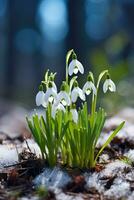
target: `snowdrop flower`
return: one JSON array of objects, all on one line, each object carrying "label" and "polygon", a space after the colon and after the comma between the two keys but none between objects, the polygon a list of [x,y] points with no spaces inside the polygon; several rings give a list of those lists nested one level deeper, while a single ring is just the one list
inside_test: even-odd
[{"label": "snowdrop flower", "polygon": [[53,104],[52,107],[52,117],[55,118],[56,113],[58,110],[62,110],[64,113],[66,111],[64,106],[60,103],[58,104]]},{"label": "snowdrop flower", "polygon": [[45,102],[48,102],[46,103],[51,102],[52,103],[54,99],[55,101],[57,97],[57,93],[53,86],[52,82],[49,82],[48,88],[45,94]]},{"label": "snowdrop flower", "polygon": [[74,105],[70,111],[72,114],[73,121],[76,123],[78,122],[78,113],[75,106]]},{"label": "snowdrop flower", "polygon": [[114,83],[110,78],[108,74],[107,76],[107,79],[105,81],[103,85],[103,92],[106,93],[109,89],[111,92],[115,92],[116,91],[116,87]]},{"label": "snowdrop flower", "polygon": [[65,91],[61,91],[58,93],[57,100],[57,101],[62,103],[64,106],[68,105],[69,106],[71,102],[70,99],[70,98],[67,92]]},{"label": "snowdrop flower", "polygon": [[84,68],[82,64],[77,60],[77,58],[76,54],[73,54],[72,56],[73,58],[69,65],[68,72],[70,76],[74,73],[75,74],[79,73],[77,72],[79,71],[82,75],[84,72]]},{"label": "snowdrop flower", "polygon": [[64,106],[69,106],[71,103],[70,97],[68,93],[66,91],[66,84],[63,80],[63,82],[61,86],[61,91],[58,93],[57,98],[56,104],[62,103]]},{"label": "snowdrop flower", "polygon": [[41,106],[45,107],[47,106],[47,105],[45,101],[45,93],[43,91],[43,87],[41,84],[39,90],[41,90],[37,93],[35,101],[36,101],[36,105],[39,106],[43,105]]},{"label": "snowdrop flower", "polygon": [[72,91],[71,94],[71,99],[74,104],[76,102],[78,97],[82,100],[85,101],[85,95],[83,91],[83,90],[78,87],[78,84],[79,83],[75,82],[75,86]]},{"label": "snowdrop flower", "polygon": [[91,81],[87,81],[83,87],[83,90],[86,95],[88,95],[92,92],[90,91],[93,91],[93,94],[96,95],[97,91],[96,92],[96,88],[93,82]]}]

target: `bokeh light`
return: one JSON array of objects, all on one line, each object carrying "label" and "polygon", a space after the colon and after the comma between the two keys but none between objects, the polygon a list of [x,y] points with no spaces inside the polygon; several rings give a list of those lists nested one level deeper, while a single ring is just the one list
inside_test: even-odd
[{"label": "bokeh light", "polygon": [[40,27],[43,32],[43,33],[47,39],[52,41],[57,42],[63,40],[66,36],[68,31],[67,16],[67,12],[66,5],[64,0],[42,0],[42,1],[39,6],[38,15],[39,19]]}]

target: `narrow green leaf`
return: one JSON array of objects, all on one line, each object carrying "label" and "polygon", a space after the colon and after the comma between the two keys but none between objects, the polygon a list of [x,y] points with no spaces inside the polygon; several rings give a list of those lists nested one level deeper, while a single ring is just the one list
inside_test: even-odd
[{"label": "narrow green leaf", "polygon": [[48,82],[48,77],[49,69],[48,69],[45,74],[45,82]]},{"label": "narrow green leaf", "polygon": [[63,125],[62,131],[60,137],[59,142],[61,142],[61,141],[66,133],[67,133],[67,129],[69,125],[70,121],[67,122],[67,123]]},{"label": "narrow green leaf", "polygon": [[34,138],[36,139],[36,136],[34,128],[31,120],[30,119],[29,120],[27,116],[26,119],[26,120],[28,124],[30,131],[31,129],[31,133],[32,133]]},{"label": "narrow green leaf", "polygon": [[100,150],[96,156],[95,161],[96,162],[100,154],[101,154],[105,147],[107,147],[107,146],[112,140],[120,130],[121,130],[125,123],[125,121],[123,121],[114,131],[109,137]]}]

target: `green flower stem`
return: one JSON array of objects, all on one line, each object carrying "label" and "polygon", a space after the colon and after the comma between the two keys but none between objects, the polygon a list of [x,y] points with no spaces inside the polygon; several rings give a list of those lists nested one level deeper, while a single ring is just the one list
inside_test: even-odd
[{"label": "green flower stem", "polygon": [[97,92],[95,96],[93,93],[92,97],[92,101],[91,110],[91,115],[93,115],[93,117],[96,111],[96,107],[97,97]]},{"label": "green flower stem", "polygon": [[66,83],[68,86],[68,66],[70,57],[73,52],[74,52],[72,48],[70,51],[69,50],[66,56]]},{"label": "green flower stem", "polygon": [[92,97],[92,103],[91,114],[93,114],[94,115],[96,111],[96,107],[97,99],[98,91],[100,84],[100,82],[104,75],[108,73],[108,70],[105,70],[101,72],[98,79],[96,88],[97,92],[96,90],[96,95],[93,94]]},{"label": "green flower stem", "polygon": [[68,64],[66,64],[66,82],[68,86]]}]

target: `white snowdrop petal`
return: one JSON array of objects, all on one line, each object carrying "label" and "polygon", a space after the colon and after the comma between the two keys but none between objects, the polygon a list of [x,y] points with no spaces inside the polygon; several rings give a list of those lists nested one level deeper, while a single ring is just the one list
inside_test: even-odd
[{"label": "white snowdrop petal", "polygon": [[77,100],[78,96],[78,92],[76,86],[72,91],[71,95],[71,99],[74,104]]},{"label": "white snowdrop petal", "polygon": [[57,93],[57,87],[55,83],[53,82],[52,81],[52,86],[56,93]]},{"label": "white snowdrop petal", "polygon": [[71,104],[70,98],[68,94],[67,93],[63,94],[65,95],[65,99],[68,106]]},{"label": "white snowdrop petal", "polygon": [[57,97],[57,93],[52,87],[52,94],[55,99]]},{"label": "white snowdrop petal", "polygon": [[45,100],[43,100],[42,105],[45,109],[47,106],[47,102],[46,104]]},{"label": "white snowdrop petal", "polygon": [[74,71],[73,69],[74,74],[77,74],[79,70],[77,67],[74,67]]},{"label": "white snowdrop petal", "polygon": [[66,111],[64,106],[60,103],[59,104],[57,108],[58,109],[63,111],[64,113]]},{"label": "white snowdrop petal", "polygon": [[45,93],[43,91],[39,91],[36,96],[36,105],[39,106],[43,104],[44,103],[44,99]]},{"label": "white snowdrop petal", "polygon": [[72,116],[73,118],[73,120],[76,124],[78,121],[78,113],[76,109],[71,109]]},{"label": "white snowdrop petal", "polygon": [[91,89],[89,81],[87,81],[83,87],[83,92],[87,95],[89,95],[91,93]]},{"label": "white snowdrop petal", "polygon": [[81,61],[80,63],[77,59],[73,59],[70,63],[68,69],[68,70],[70,77],[73,73],[76,74],[78,73],[79,70],[80,72],[81,73],[83,74],[84,72],[84,68],[82,64],[81,65]]},{"label": "white snowdrop petal", "polygon": [[56,99],[57,95],[56,91],[52,88],[54,87],[50,88],[48,88],[45,95],[45,100],[46,102],[50,101],[51,103],[52,98],[50,97],[53,97],[53,99]]},{"label": "white snowdrop petal", "polygon": [[71,76],[72,75],[74,71],[74,67],[76,66],[76,60],[72,60],[69,65],[68,70],[69,75]]},{"label": "white snowdrop petal", "polygon": [[108,89],[109,83],[108,79],[106,79],[103,85],[103,92],[106,93]]},{"label": "white snowdrop petal", "polygon": [[95,86],[93,82],[90,81],[90,87],[92,90],[95,96],[97,93],[97,91]]},{"label": "white snowdrop petal", "polygon": [[83,87],[83,92],[87,94],[88,96],[91,92],[92,90],[93,92],[93,94],[96,95],[97,91],[95,86],[93,82],[89,81],[87,81]]},{"label": "white snowdrop petal", "polygon": [[76,61],[76,65],[78,68],[78,69],[82,75],[84,72],[84,68],[82,64],[81,65],[81,61],[80,63],[77,59]]},{"label": "white snowdrop petal", "polygon": [[77,90],[78,88],[78,94],[81,99],[81,100],[85,101],[85,95],[83,91],[83,90],[78,87]]},{"label": "white snowdrop petal", "polygon": [[112,91],[110,92],[115,92],[116,91],[116,87],[114,83],[111,79],[106,79],[103,85],[103,90],[105,94],[107,91],[108,90]]},{"label": "white snowdrop petal", "polygon": [[109,80],[109,89],[111,92],[115,92],[116,91],[116,87],[114,83],[110,78]]},{"label": "white snowdrop petal", "polygon": [[58,105],[54,104],[53,103],[52,110],[52,117],[55,118],[56,112],[59,110],[63,110],[61,111],[65,112],[65,110],[64,106],[60,103]]},{"label": "white snowdrop petal", "polygon": [[70,100],[68,95],[65,91],[61,91],[62,93],[62,97],[68,106],[69,104],[70,106]]},{"label": "white snowdrop petal", "polygon": [[84,84],[83,88],[83,92],[86,93],[86,92],[89,88],[89,82],[88,81]]},{"label": "white snowdrop petal", "polygon": [[59,93],[57,98],[59,103],[60,102],[61,102],[65,105],[70,105],[71,101],[70,103],[70,98],[67,92],[63,91],[59,91],[61,92]]},{"label": "white snowdrop petal", "polygon": [[48,100],[51,94],[51,90],[52,89],[48,88],[45,94],[45,101],[48,102]]}]

